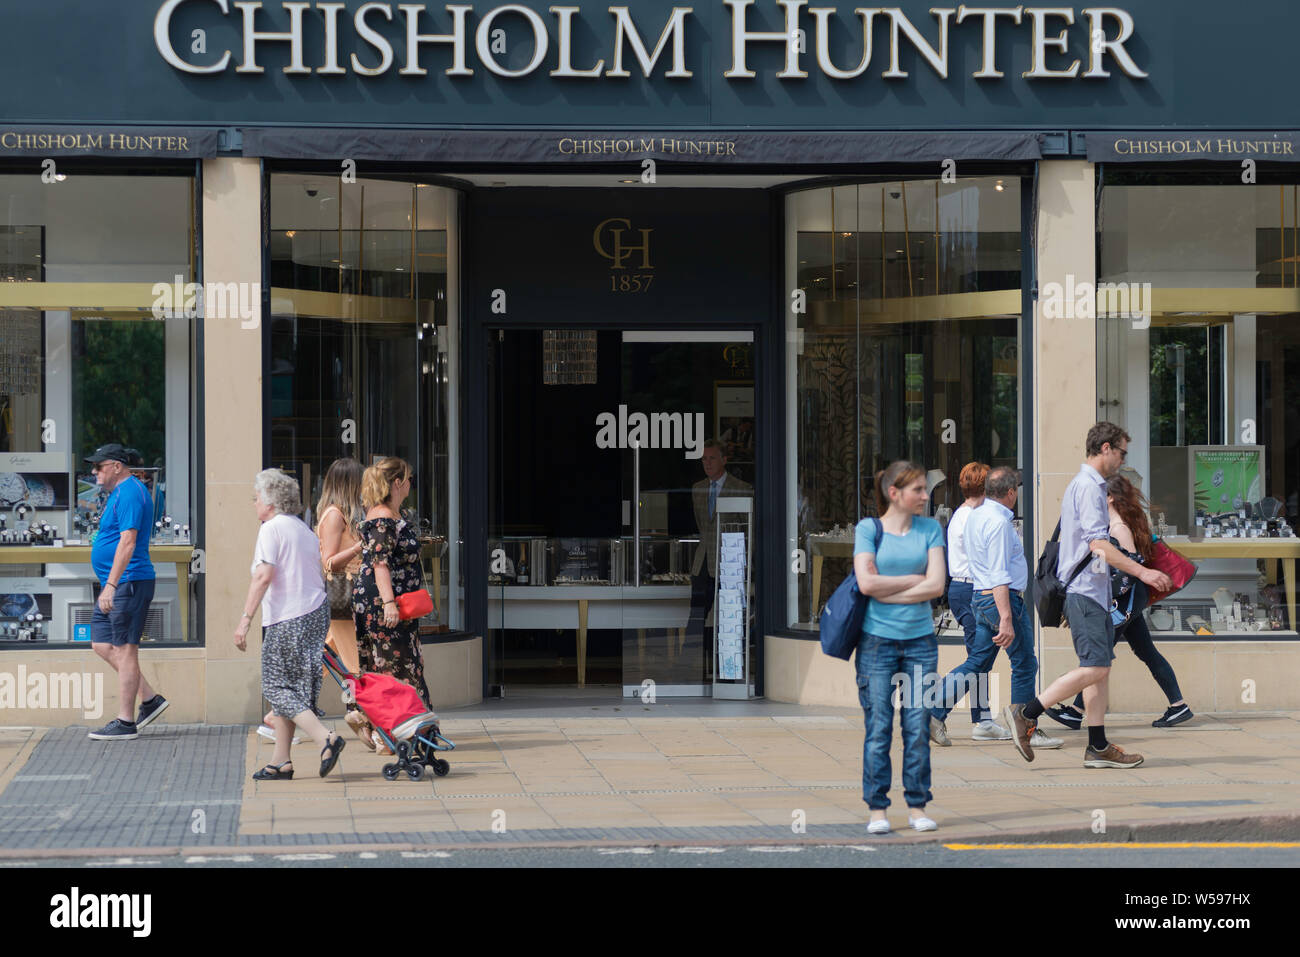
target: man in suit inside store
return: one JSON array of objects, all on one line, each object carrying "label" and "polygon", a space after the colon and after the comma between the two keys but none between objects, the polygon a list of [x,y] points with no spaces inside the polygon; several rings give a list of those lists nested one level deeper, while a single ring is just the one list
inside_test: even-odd
[{"label": "man in suit inside store", "polygon": [[719,441],[710,439],[704,443],[701,460],[706,478],[694,484],[692,491],[693,504],[700,540],[695,549],[691,564],[692,592],[690,615],[687,627],[687,638],[704,638],[706,624],[712,626],[711,612],[715,595],[717,567],[717,502],[719,498],[736,497],[753,497],[753,487],[727,473],[725,449]]}]

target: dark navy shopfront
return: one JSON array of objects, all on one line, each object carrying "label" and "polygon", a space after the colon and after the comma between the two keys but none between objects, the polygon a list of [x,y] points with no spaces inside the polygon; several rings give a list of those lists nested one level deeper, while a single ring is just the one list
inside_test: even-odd
[{"label": "dark navy shopfront", "polygon": [[[967,460],[1037,470],[1035,413],[1058,399],[1033,393],[1039,249],[1037,217],[1079,202],[1039,185],[1047,160],[1101,181],[1121,164],[1165,164],[1238,177],[1244,159],[1290,191],[1300,134],[1258,90],[1286,89],[1293,56],[1289,20],[1261,5],[1135,0],[1118,7],[868,7],[797,0],[699,0],[693,3],[433,3],[152,0],[104,8],[47,0],[22,28],[0,35],[0,80],[42,95],[10,98],[0,113],[0,177],[16,197],[49,161],[72,182],[104,182],[103,196],[84,206],[120,222],[138,211],[113,202],[111,178],[183,181],[193,200],[176,229],[191,236],[190,264],[148,273],[165,256],[143,251],[119,277],[111,257],[66,280],[26,253],[39,293],[8,290],[0,306],[85,321],[140,318],[149,302],[109,311],[85,284],[210,281],[202,208],[241,199],[204,192],[232,169],[260,184],[260,464],[292,470],[312,503],[334,458],[403,455],[415,468],[410,517],[420,525],[435,611],[422,628],[430,647],[481,638],[474,693],[582,687],[619,695],[764,695],[766,638],[815,639],[818,609],[850,564],[845,531],[871,510],[869,476],[896,457],[924,463],[936,511],[957,504],[957,474]],[[196,537],[204,526],[203,428],[213,397],[196,403],[188,465]],[[193,581],[196,641],[205,635],[204,591],[238,576],[220,567]],[[1026,484],[1019,513],[1034,552],[1036,485]],[[1277,264],[1296,257],[1285,193]],[[195,387],[203,364],[204,321],[193,324]],[[1257,228],[1278,229],[1272,206]]]}]

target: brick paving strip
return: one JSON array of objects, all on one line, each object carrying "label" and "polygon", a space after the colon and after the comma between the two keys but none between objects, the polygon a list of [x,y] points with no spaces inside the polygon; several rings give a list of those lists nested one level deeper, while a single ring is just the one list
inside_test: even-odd
[{"label": "brick paving strip", "polygon": [[[91,742],[84,728],[0,729],[0,858],[38,851],[52,856],[269,853],[318,848],[323,851],[406,850],[533,846],[654,846],[865,843],[867,811],[860,794],[862,733],[860,716],[835,713],[750,717],[445,717],[443,731],[458,744],[449,777],[386,782],[378,772],[385,761],[351,738],[337,770],[325,780],[316,775],[318,756],[310,742],[294,748],[299,775],[291,782],[253,782],[251,772],[269,761],[272,747],[245,727],[154,725],[133,742]],[[1300,714],[1207,715],[1173,731],[1158,731],[1140,716],[1112,716],[1108,729],[1117,741],[1148,756],[1146,765],[1129,772],[1082,769],[1083,734],[1061,731],[1067,745],[1026,765],[1008,742],[973,742],[961,722],[950,722],[953,748],[932,748],[935,834],[908,832],[898,779],[902,760],[895,747],[892,819],[897,832],[882,841],[983,841],[1037,834],[1036,840],[1127,841],[1193,829],[1225,839],[1300,837]]]}]

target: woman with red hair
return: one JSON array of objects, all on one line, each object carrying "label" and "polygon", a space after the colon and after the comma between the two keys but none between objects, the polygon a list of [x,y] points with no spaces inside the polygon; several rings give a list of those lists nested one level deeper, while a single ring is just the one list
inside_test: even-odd
[{"label": "woman with red hair", "polygon": [[[973,581],[964,542],[965,525],[974,509],[983,504],[985,496],[985,482],[991,467],[979,462],[970,462],[960,470],[959,485],[966,500],[953,514],[947,526],[947,558],[950,581],[948,589],[948,605],[963,632],[968,655],[974,653],[973,643],[976,633],[976,622],[972,606]],[[981,682],[970,696],[972,740],[1009,740],[1011,732],[992,719],[987,696],[987,682]],[[941,738],[936,734],[942,727],[942,722],[931,726],[932,740],[944,747],[949,745],[945,728]]]}]

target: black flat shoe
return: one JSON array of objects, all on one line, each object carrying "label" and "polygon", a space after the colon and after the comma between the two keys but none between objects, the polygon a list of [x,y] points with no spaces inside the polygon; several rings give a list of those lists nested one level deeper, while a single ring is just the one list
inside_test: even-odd
[{"label": "black flat shoe", "polygon": [[340,735],[336,735],[334,742],[322,749],[322,759],[320,769],[320,776],[325,777],[333,769],[337,762],[340,754],[346,744],[346,740]]},{"label": "black flat shoe", "polygon": [[1045,710],[1045,714],[1064,726],[1072,730],[1080,730],[1084,717],[1071,707],[1065,706],[1055,706]]},{"label": "black flat shoe", "polygon": [[288,771],[281,770],[287,765],[292,764],[290,760],[277,765],[273,765],[269,764],[252,775],[253,780],[291,780],[295,773],[291,767]]}]

